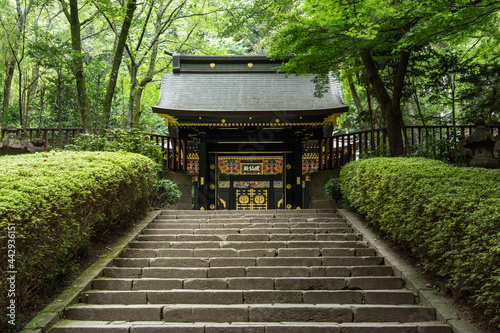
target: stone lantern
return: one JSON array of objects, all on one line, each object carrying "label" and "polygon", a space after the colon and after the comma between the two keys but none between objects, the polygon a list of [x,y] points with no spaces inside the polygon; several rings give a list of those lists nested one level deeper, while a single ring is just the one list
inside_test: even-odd
[{"label": "stone lantern", "polygon": [[8,125],[6,130],[7,134],[5,138],[0,142],[0,155],[14,155],[19,154],[28,153],[28,147],[24,140],[19,139],[17,135],[17,130],[16,126],[12,125]]},{"label": "stone lantern", "polygon": [[46,150],[44,149],[45,141],[41,138],[34,138],[29,145],[29,151],[32,153],[43,152]]},{"label": "stone lantern", "polygon": [[470,166],[489,168],[499,168],[500,166],[499,159],[494,157],[494,150],[496,142],[488,127],[485,124],[484,118],[480,117],[475,122],[476,128],[474,133],[467,137],[464,147],[472,150],[472,158],[470,161]]}]

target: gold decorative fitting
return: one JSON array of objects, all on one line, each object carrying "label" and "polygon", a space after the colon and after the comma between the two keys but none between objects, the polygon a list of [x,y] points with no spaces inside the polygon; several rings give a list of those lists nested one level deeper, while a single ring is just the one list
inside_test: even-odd
[{"label": "gold decorative fitting", "polygon": [[199,119],[200,120],[203,118],[200,116]]},{"label": "gold decorative fitting", "polygon": [[219,198],[219,200],[223,206],[224,209],[226,209],[226,205],[227,205],[225,201],[223,199]]},{"label": "gold decorative fitting", "polygon": [[203,185],[201,186],[205,185],[205,178],[204,177],[200,177],[200,185]]},{"label": "gold decorative fitting", "polygon": [[278,208],[281,208],[281,206],[283,203],[283,198],[281,198],[278,202]]},{"label": "gold decorative fitting", "polygon": [[249,201],[249,197],[246,195],[241,196],[239,198],[239,202],[242,204],[247,204]]},{"label": "gold decorative fitting", "polygon": [[215,169],[215,165],[213,164],[211,164],[210,167],[211,170],[214,170]]},{"label": "gold decorative fitting", "polygon": [[210,189],[213,190],[215,189],[215,185],[214,184],[210,184]]},{"label": "gold decorative fitting", "polygon": [[213,204],[211,204],[210,207],[211,210],[215,210],[215,205]]},{"label": "gold decorative fitting", "polygon": [[287,184],[286,187],[289,191],[292,187],[292,185],[291,184]]},{"label": "gold decorative fitting", "polygon": [[287,164],[286,167],[287,169],[291,169],[291,164]]},{"label": "gold decorative fitting", "polygon": [[203,207],[201,207],[200,210],[203,211],[206,209]]},{"label": "gold decorative fitting", "polygon": [[223,119],[221,121],[223,124],[227,122],[225,121],[227,120]]},{"label": "gold decorative fitting", "polygon": [[286,209],[291,209],[292,207],[292,205],[291,204],[287,204],[286,207]]},{"label": "gold decorative fitting", "polygon": [[302,208],[299,206],[295,209],[300,210]]},{"label": "gold decorative fitting", "polygon": [[[278,119],[276,119],[275,122],[278,123],[281,121]],[[280,104],[281,104],[281,103],[280,102]]]},{"label": "gold decorative fitting", "polygon": [[248,67],[251,68],[254,66],[253,63],[248,63]]},{"label": "gold decorative fitting", "polygon": [[249,120],[252,120],[252,117],[249,117]]},{"label": "gold decorative fitting", "polygon": [[210,67],[213,68],[215,68],[216,64],[215,66],[215,63],[210,63]]},{"label": "gold decorative fitting", "polygon": [[255,197],[255,201],[257,204],[261,204],[265,202],[265,200],[264,196],[260,195],[258,195]]}]

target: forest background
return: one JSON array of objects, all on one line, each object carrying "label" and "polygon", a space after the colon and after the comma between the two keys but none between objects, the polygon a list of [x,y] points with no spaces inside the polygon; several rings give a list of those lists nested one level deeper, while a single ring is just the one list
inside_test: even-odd
[{"label": "forest background", "polygon": [[[277,57],[299,55],[284,66],[283,71],[317,75],[318,96],[325,93],[326,82],[332,74],[341,82],[345,103],[351,105],[350,111],[342,116],[334,132],[343,133],[374,128],[387,127],[398,130],[404,125],[439,125],[472,124],[477,116],[483,116],[489,124],[500,124],[500,42],[499,19],[500,1],[482,0],[395,0],[383,2],[375,0],[265,0],[206,0],[142,0],[0,0],[0,128],[13,124],[23,128],[83,128],[88,132],[117,128],[136,128],[146,133],[167,134],[163,120],[150,109],[158,101],[161,74],[171,71],[172,53],[201,55],[244,54],[265,54]],[[391,146],[392,155],[399,155],[398,146]]]}]

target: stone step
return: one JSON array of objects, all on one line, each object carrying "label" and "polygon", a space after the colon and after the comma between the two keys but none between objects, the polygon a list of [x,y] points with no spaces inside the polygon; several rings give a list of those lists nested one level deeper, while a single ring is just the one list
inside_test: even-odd
[{"label": "stone step", "polygon": [[[131,258],[146,258],[169,257],[197,257],[201,258],[220,257],[308,257],[365,257],[375,257],[376,253],[374,249],[368,248],[326,248],[322,249],[312,248],[291,248],[265,249],[239,250],[227,248],[222,249],[218,248],[206,249],[173,249],[169,248],[161,249],[125,248],[121,255],[122,258],[115,259],[115,260]],[[357,260],[351,265],[362,265],[362,261]],[[378,259],[368,259],[370,260],[382,262],[383,258],[379,257]]]},{"label": "stone step", "polygon": [[165,211],[154,221],[150,223],[90,285],[91,289],[80,294],[80,303],[65,308],[65,320],[54,326],[51,332],[91,333],[95,332],[130,333],[181,332],[214,333],[324,333],[452,333],[450,326],[436,322],[435,309],[417,305],[414,293],[404,289],[404,279],[393,275],[392,267],[384,265],[384,259],[336,212],[336,210],[314,210],[222,211]]},{"label": "stone step", "polygon": [[381,304],[390,305],[415,304],[414,294],[406,290],[364,290],[310,291],[268,290],[264,291],[250,290],[225,290],[159,290],[137,291],[89,291],[82,294],[82,302],[89,304],[258,304],[295,303],[318,304]]},{"label": "stone step", "polygon": [[[168,277],[116,278],[101,278],[97,279],[92,282],[92,289],[97,290],[161,290],[184,289],[199,289],[204,290],[209,289],[254,290],[363,290],[367,289],[374,290],[394,290],[403,288],[403,280],[399,277],[378,277],[374,276],[362,277],[245,277],[226,277],[214,278],[204,277],[200,275],[202,277]],[[193,271],[192,275],[198,274]]]},{"label": "stone step", "polygon": [[161,305],[150,305],[77,305],[68,307],[66,311],[66,318],[70,320],[119,321],[144,321],[187,322],[281,322],[305,321],[346,323],[351,322],[398,322],[405,318],[410,318],[413,322],[436,321],[435,309],[416,305],[349,305],[327,304],[264,304],[246,305],[242,304],[220,305],[209,304],[205,305],[173,304]]},{"label": "stone step", "polygon": [[450,326],[436,322],[396,323],[346,323],[324,322],[278,322],[272,323],[244,322],[222,323],[169,323],[161,321],[154,321],[146,323],[142,322],[121,322],[99,321],[77,321],[65,320],[55,325],[51,332],[57,333],[97,333],[101,332],[108,333],[163,333],[167,332],[172,333],[452,333]]},{"label": "stone step", "polygon": [[[285,249],[255,249],[247,250],[225,249],[152,249],[130,248],[124,250],[121,256],[122,258],[116,259],[117,263],[121,259],[147,259],[171,257],[216,258],[246,258],[251,257],[258,261],[257,265],[285,265],[283,266],[295,265],[295,259],[288,259],[296,257],[300,254],[300,249],[289,248]],[[370,253],[369,249],[352,249],[348,248],[340,249],[308,249],[303,249],[304,257],[299,257],[303,262],[309,266],[320,266],[324,265],[335,266],[356,266],[379,265],[384,263],[383,257],[365,255]],[[360,250],[368,250],[365,252]],[[311,257],[305,257],[307,255]]]},{"label": "stone step", "polygon": [[219,235],[242,234],[271,234],[269,235],[278,234],[314,234],[337,233],[353,233],[354,229],[350,227],[322,228],[297,228],[291,227],[293,228],[206,228],[202,229],[198,228],[182,228],[174,229],[166,228],[168,229],[148,228],[143,230],[141,234],[161,234],[165,235],[192,234],[214,234]]},{"label": "stone step", "polygon": [[210,216],[234,216],[232,217],[241,216],[259,216],[266,215],[281,216],[310,215],[319,216],[324,215],[329,216],[338,215],[336,209],[309,209],[305,210],[267,210],[239,211],[227,211],[222,210],[214,211],[207,211],[185,210],[163,210],[161,213],[162,216],[204,216],[202,217]]},{"label": "stone step", "polygon": [[[262,264],[262,260],[258,260],[250,254],[260,254],[260,257],[292,258],[298,257],[307,261],[299,261],[314,266],[322,265],[322,259],[332,262],[337,262],[342,263],[341,266],[349,266],[349,259],[353,259],[353,265],[363,265],[365,261],[371,265],[376,265],[383,264],[383,257],[377,257],[374,249],[298,249],[288,248],[286,249],[270,250],[264,249],[246,250],[224,249],[162,249],[158,250],[140,249],[126,249],[123,254],[123,257],[114,259],[115,266],[120,267],[147,267],[152,266],[151,262],[157,259],[164,259],[167,264],[171,264],[169,261],[175,262],[178,258],[206,260],[210,261],[210,267],[215,267],[241,265],[254,266]],[[286,265],[293,265],[293,259],[287,260],[273,259],[277,262],[287,262]],[[339,260],[333,260],[336,256]],[[359,257],[366,257],[360,260]]]},{"label": "stone step", "polygon": [[[349,268],[348,266],[356,266],[350,268],[359,269],[364,269],[372,267],[374,270],[381,269],[389,270],[390,267],[382,266],[378,268],[382,261],[383,257],[375,257],[376,261],[370,259],[374,257],[349,257],[346,259],[352,259],[356,265],[348,265],[348,261],[343,257],[296,257],[287,255],[279,257],[261,257],[257,258],[247,257],[214,257],[170,256],[151,258],[118,258],[113,260],[115,267],[145,268],[148,267],[232,267],[239,266],[243,267],[264,266],[301,266],[305,267],[318,266],[341,266]],[[342,263],[342,265],[328,265],[328,263],[336,263]],[[371,265],[363,265],[364,260]]]},{"label": "stone step", "polygon": [[276,217],[272,218],[266,217],[250,217],[252,218],[245,217],[223,216],[211,217],[213,218],[190,217],[186,218],[177,216],[164,216],[160,215],[152,223],[298,223],[323,223],[327,222],[340,223],[346,223],[344,219],[337,217],[310,217],[309,215],[301,217],[294,216],[286,217]]},{"label": "stone step", "polygon": [[197,259],[185,259],[183,260],[166,258],[152,261],[152,267],[106,267],[103,272],[103,277],[118,278],[137,278],[141,277],[150,278],[179,278],[206,277],[210,278],[229,277],[340,277],[363,276],[393,276],[392,266],[358,266],[354,267],[342,266],[315,266],[311,267],[303,266],[269,266],[265,267],[261,266],[237,266],[209,267],[209,261]]},{"label": "stone step", "polygon": [[237,228],[241,229],[254,228],[320,228],[328,229],[339,228],[348,228],[349,224],[342,222],[269,222],[248,222],[234,223],[236,222],[229,223],[225,222],[219,223],[207,222],[203,223],[197,222],[196,223],[190,222],[185,222],[181,223],[176,221],[174,222],[165,223],[157,222],[153,222],[147,227],[154,229],[222,229],[227,228],[232,229]]},{"label": "stone step", "polygon": [[218,248],[243,249],[269,249],[292,248],[317,248],[321,249],[328,248],[367,248],[368,244],[363,241],[134,241],[129,244],[130,248],[159,249],[157,248],[188,249],[201,249]]},{"label": "stone step", "polygon": [[288,233],[284,234],[274,234],[270,235],[262,234],[247,234],[211,235],[180,234],[144,234],[136,236],[136,241],[159,241],[163,242],[168,241],[219,241],[288,241],[292,240],[301,241],[352,241],[361,240],[362,238],[361,234],[339,233],[311,234],[293,234]]}]

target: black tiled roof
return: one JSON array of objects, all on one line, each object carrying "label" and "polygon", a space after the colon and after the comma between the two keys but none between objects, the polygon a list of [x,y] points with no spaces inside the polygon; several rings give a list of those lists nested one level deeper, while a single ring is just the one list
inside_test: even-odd
[{"label": "black tiled roof", "polygon": [[[247,70],[243,72],[220,72],[207,70],[202,72],[185,72],[181,71],[177,73],[170,73],[162,75],[160,96],[158,104],[152,108],[155,112],[174,116],[191,115],[216,115],[220,114],[225,116],[251,114],[267,115],[272,113],[289,111],[293,113],[304,112],[304,115],[311,114],[329,114],[347,111],[347,107],[343,102],[340,90],[340,85],[337,81],[331,80],[329,92],[322,98],[314,97],[315,86],[312,80],[313,76],[298,76],[291,74],[287,77],[282,73],[258,71],[254,72]],[[219,56],[216,60],[220,62],[223,58]],[[200,57],[206,62],[207,57]],[[243,61],[249,61],[246,57]]]}]

